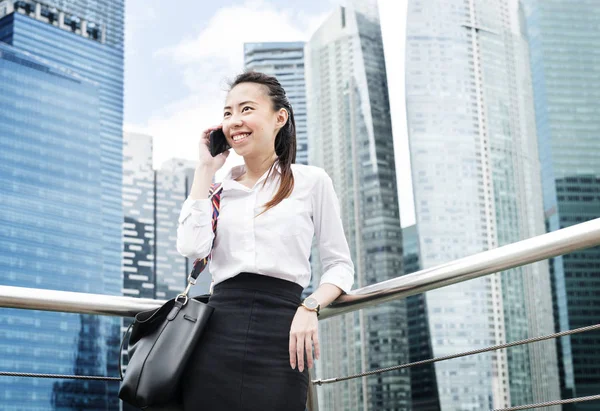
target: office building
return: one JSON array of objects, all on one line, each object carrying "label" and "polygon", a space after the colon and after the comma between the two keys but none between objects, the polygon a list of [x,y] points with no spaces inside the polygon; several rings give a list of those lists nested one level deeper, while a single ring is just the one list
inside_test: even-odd
[{"label": "office building", "polygon": [[[526,42],[521,32],[516,9],[509,0],[432,2],[412,0],[408,4],[406,58],[406,98],[416,218],[419,235],[420,265],[424,269],[544,233],[542,197],[531,80]],[[425,298],[433,355],[437,357],[546,334],[553,332],[549,265],[545,261],[427,292]],[[498,408],[557,399],[558,387],[556,354],[553,342],[550,341],[436,363],[435,374],[441,410],[476,410]]]},{"label": "office building", "polygon": [[[332,179],[340,204],[341,215],[356,271],[355,288],[397,277],[402,274],[402,240],[397,193],[393,144],[386,73],[380,27],[376,9],[369,14],[345,7],[338,7],[313,34],[305,49],[307,91],[309,163],[324,168]],[[320,326],[322,354],[317,370],[319,378],[338,377],[408,361],[406,322],[406,306],[404,301],[395,301],[354,313],[326,320]],[[410,401],[410,383],[407,369],[390,372],[324,386],[318,390],[320,406],[328,410],[385,410],[408,409]],[[313,252],[312,267],[315,284],[319,282],[320,266],[317,248]]]},{"label": "office building", "polygon": [[[600,56],[597,52],[597,42],[600,35],[598,2],[593,1],[521,0],[521,11],[527,29],[534,93],[537,133],[539,142],[545,217],[548,231],[552,231],[600,217],[600,72]],[[594,247],[552,259],[552,273],[556,331],[563,331],[598,323],[600,300],[600,248]],[[586,332],[557,340],[560,362],[562,398],[580,397],[597,394],[600,383],[600,332]],[[595,410],[599,405],[593,401],[565,406],[565,410]]]},{"label": "office building", "polygon": [[[124,6],[122,1],[50,1],[45,2],[4,0],[0,2],[0,42],[11,46],[11,53],[20,55],[20,70],[31,69],[36,81],[21,76],[18,89],[12,91],[13,98],[0,110],[9,118],[2,124],[11,130],[1,136],[11,148],[2,153],[13,160],[5,162],[7,184],[14,192],[2,198],[7,203],[2,209],[9,217],[0,225],[6,232],[5,245],[12,255],[21,254],[21,262],[10,262],[0,275],[18,281],[15,285],[119,295],[123,285],[121,267],[123,214],[121,197],[122,187],[123,36]],[[3,357],[12,359],[11,370],[70,374],[76,372],[117,375],[117,366],[120,319],[104,317],[96,318],[68,314],[13,311],[12,329],[19,329],[17,323],[27,327],[32,336],[16,333],[11,345],[41,358],[14,361],[15,356],[6,351]],[[0,395],[19,404],[17,409],[39,409],[49,404],[59,408],[87,405],[86,409],[118,409],[117,384],[100,382],[87,384],[80,382],[5,378],[0,387]],[[20,203],[28,190],[38,196],[33,210]],[[65,86],[58,87],[68,76],[83,84],[74,91]],[[17,221],[23,223],[18,230],[13,229]],[[27,225],[25,219],[35,223]]]}]

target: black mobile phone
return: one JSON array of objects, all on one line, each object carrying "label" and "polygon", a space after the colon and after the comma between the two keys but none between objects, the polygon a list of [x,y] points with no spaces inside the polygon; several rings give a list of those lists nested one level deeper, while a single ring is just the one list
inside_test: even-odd
[{"label": "black mobile phone", "polygon": [[218,129],[211,132],[209,136],[209,149],[212,156],[214,157],[226,151],[232,147],[227,143],[224,133],[223,133],[222,129]]}]

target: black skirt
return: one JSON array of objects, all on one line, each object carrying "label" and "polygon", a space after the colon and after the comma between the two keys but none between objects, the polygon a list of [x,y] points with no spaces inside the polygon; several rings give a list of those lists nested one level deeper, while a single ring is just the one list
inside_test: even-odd
[{"label": "black skirt", "polygon": [[302,373],[290,367],[289,352],[289,334],[292,321],[301,300],[302,287],[296,283],[267,276],[249,273],[241,273],[236,276],[216,285],[209,302],[215,309],[200,341],[186,369],[182,383],[182,398],[185,411],[265,411],[270,410],[305,411],[309,378],[306,366]]}]

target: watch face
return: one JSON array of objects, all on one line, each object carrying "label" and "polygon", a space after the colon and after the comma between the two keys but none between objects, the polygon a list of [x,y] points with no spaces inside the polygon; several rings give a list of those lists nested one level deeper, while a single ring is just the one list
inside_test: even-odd
[{"label": "watch face", "polygon": [[309,297],[304,300],[304,304],[305,304],[307,308],[312,309],[316,309],[318,306],[318,302],[315,298]]}]

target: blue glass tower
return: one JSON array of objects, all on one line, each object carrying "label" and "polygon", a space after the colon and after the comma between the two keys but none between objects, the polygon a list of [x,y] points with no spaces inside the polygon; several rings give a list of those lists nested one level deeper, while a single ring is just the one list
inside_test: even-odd
[{"label": "blue glass tower", "polygon": [[[45,3],[5,0],[0,3],[0,39],[3,55],[0,76],[0,180],[0,283],[10,285],[110,294],[121,294],[123,284],[121,266],[123,213],[122,206],[123,21],[124,1],[50,1]],[[53,373],[116,374],[120,321],[116,319],[3,309],[0,322],[0,368],[5,370]],[[0,380],[0,393],[3,409],[118,409],[115,384],[4,378]]]},{"label": "blue glass tower", "polygon": [[[600,217],[600,56],[597,45],[600,34],[600,10],[597,0],[521,0],[522,16],[526,23],[533,82],[537,133],[539,142],[546,223],[549,232]],[[560,331],[596,324],[600,315],[600,246],[552,259],[552,279],[556,329]],[[597,394],[600,384],[600,332],[587,332],[560,339],[558,344],[561,389],[563,398],[577,397]],[[595,410],[600,407],[597,401],[568,405],[565,410]]]}]

